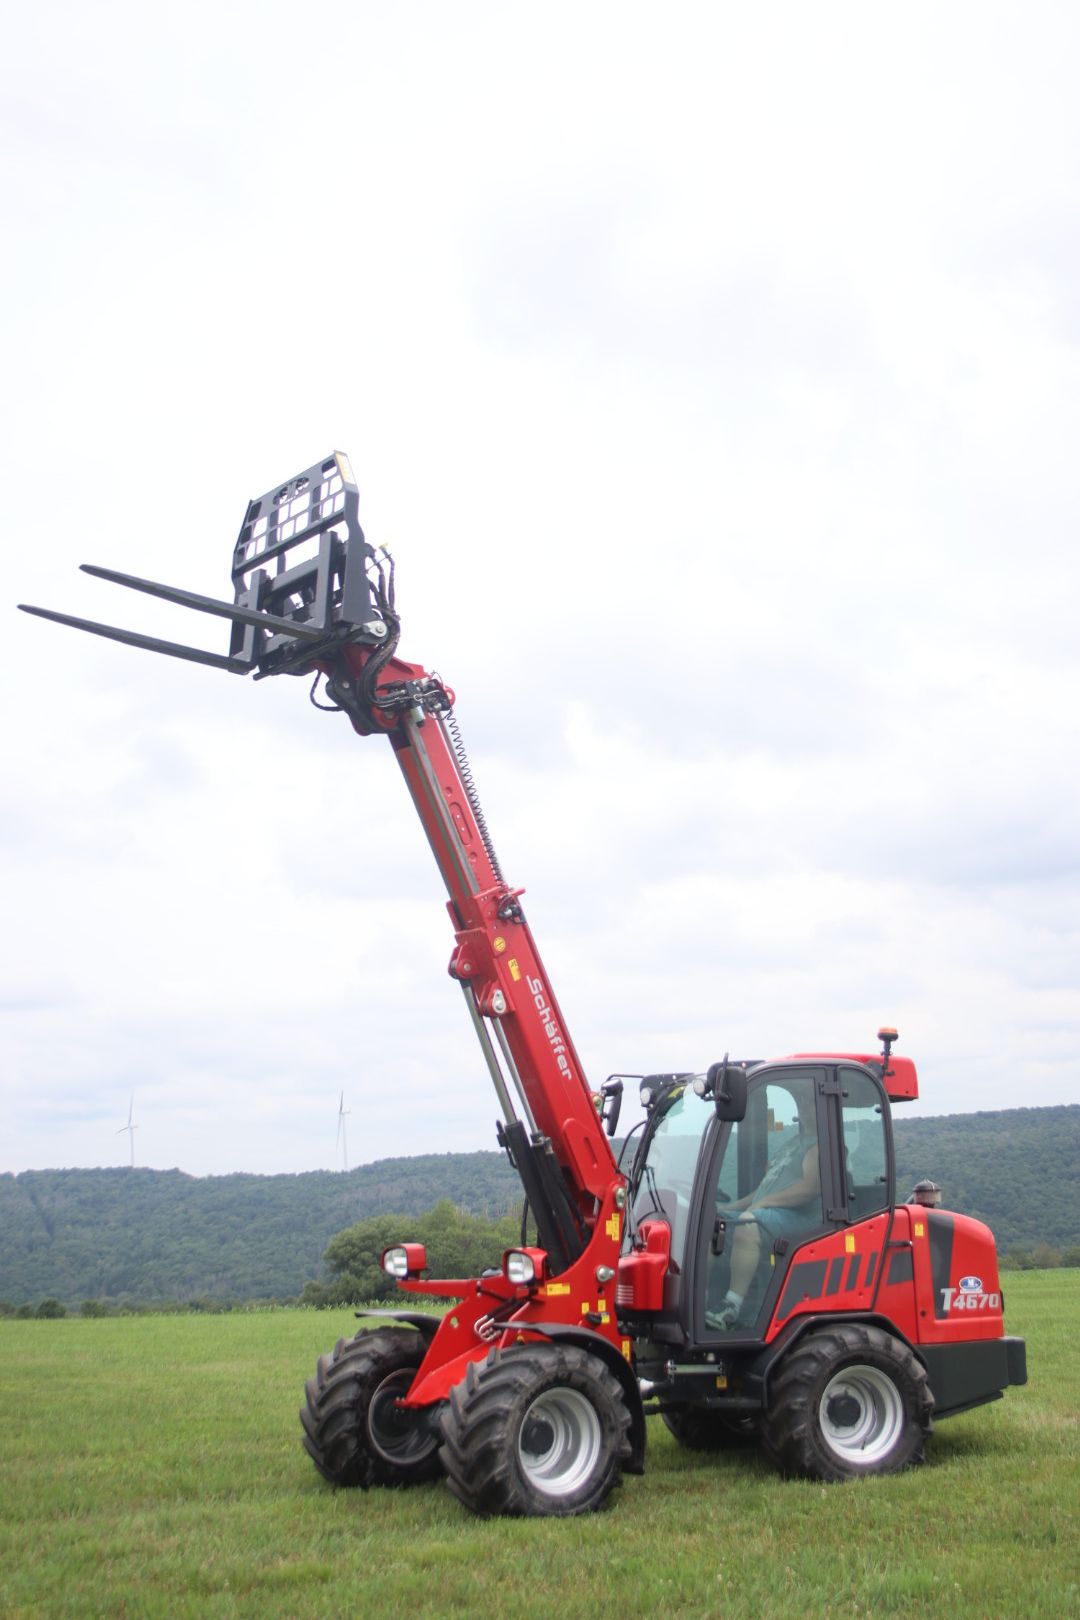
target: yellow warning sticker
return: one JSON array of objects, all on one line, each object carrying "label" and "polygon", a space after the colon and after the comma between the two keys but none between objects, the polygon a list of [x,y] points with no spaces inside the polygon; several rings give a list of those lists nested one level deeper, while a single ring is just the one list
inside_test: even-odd
[{"label": "yellow warning sticker", "polygon": [[506,949],[506,940],[501,936],[496,936],[492,943],[494,952],[501,955]]},{"label": "yellow warning sticker", "polygon": [[569,1284],[553,1282],[547,1285],[542,1291],[545,1297],[564,1296],[570,1294],[571,1288]]},{"label": "yellow warning sticker", "polygon": [[921,1222],[916,1222],[914,1225],[914,1235],[917,1237],[921,1237],[925,1236],[925,1225]]},{"label": "yellow warning sticker", "polygon": [[618,1213],[614,1213],[605,1224],[605,1231],[609,1238],[615,1242],[619,1241],[621,1234],[621,1218]]},{"label": "yellow warning sticker", "polygon": [[520,981],[522,976],[520,967],[517,959],[509,958],[507,963],[512,979],[516,982]]},{"label": "yellow warning sticker", "polygon": [[854,1233],[847,1233],[845,1236],[845,1252],[851,1254],[855,1252],[856,1248],[856,1241]]}]

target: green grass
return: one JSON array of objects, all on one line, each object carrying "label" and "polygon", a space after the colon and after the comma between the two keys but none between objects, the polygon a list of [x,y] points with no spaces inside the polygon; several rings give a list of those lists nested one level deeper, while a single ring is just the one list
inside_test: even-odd
[{"label": "green grass", "polygon": [[0,1322],[0,1614],[7,1620],[33,1616],[435,1616],[658,1616],[807,1616],[1054,1617],[1080,1612],[1080,1271],[1009,1276],[1009,1330],[1027,1337],[1031,1383],[995,1405],[946,1422],[936,1431],[926,1467],[896,1478],[832,1487],[780,1481],[752,1451],[706,1461],[680,1450],[653,1418],[647,1475],[626,1481],[607,1512],[576,1521],[478,1521],[439,1485],[408,1491],[338,1492],[320,1482],[300,1446],[296,1409],[317,1355],[354,1326],[347,1313],[286,1312],[219,1316]]}]

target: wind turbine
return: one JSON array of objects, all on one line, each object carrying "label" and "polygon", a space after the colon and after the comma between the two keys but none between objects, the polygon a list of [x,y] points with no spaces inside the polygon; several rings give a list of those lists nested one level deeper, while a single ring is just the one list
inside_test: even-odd
[{"label": "wind turbine", "polygon": [[129,1108],[129,1115],[127,1124],[119,1129],[115,1134],[129,1133],[130,1146],[131,1152],[131,1166],[133,1169],[135,1165],[134,1150],[134,1131],[138,1128],[133,1122],[133,1094],[132,1092]]},{"label": "wind turbine", "polygon": [[345,1122],[348,1115],[351,1111],[344,1109],[344,1096],[342,1091],[339,1102],[337,1141],[341,1142],[343,1163],[343,1171],[348,1172],[347,1145],[346,1126]]}]

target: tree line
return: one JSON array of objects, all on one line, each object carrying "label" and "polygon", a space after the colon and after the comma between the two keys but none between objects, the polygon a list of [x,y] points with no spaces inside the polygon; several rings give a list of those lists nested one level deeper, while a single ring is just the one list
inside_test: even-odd
[{"label": "tree line", "polygon": [[[0,1175],[0,1303],[0,1311],[34,1312],[49,1300],[72,1312],[88,1301],[110,1311],[173,1303],[177,1308],[209,1309],[251,1301],[332,1303],[336,1294],[375,1299],[387,1282],[375,1269],[380,1248],[409,1238],[427,1242],[432,1271],[447,1275],[475,1275],[518,1239],[519,1183],[503,1154],[480,1152],[382,1160],[347,1173],[195,1178],[179,1172],[136,1169],[38,1171]],[[945,1205],[984,1220],[993,1230],[1005,1266],[1073,1264],[1080,1241],[1080,1105],[938,1117],[895,1120],[898,1196],[903,1199],[917,1180],[928,1176],[942,1186]],[[359,1240],[346,1242],[347,1234],[374,1220]]]}]

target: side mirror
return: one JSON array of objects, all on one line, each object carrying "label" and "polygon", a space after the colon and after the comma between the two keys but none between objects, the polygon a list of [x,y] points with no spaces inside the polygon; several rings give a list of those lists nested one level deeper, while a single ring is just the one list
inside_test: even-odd
[{"label": "side mirror", "polygon": [[707,1083],[713,1094],[716,1115],[719,1120],[727,1122],[739,1122],[745,1117],[747,1104],[747,1075],[741,1067],[730,1067],[726,1056],[723,1061],[712,1065],[707,1072]]},{"label": "side mirror", "polygon": [[601,1115],[608,1137],[613,1138],[617,1129],[621,1108],[624,1085],[622,1076],[611,1076],[599,1087],[602,1099]]}]

